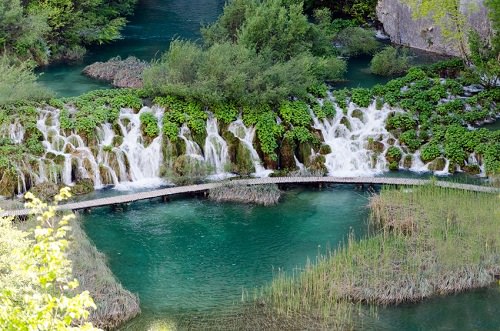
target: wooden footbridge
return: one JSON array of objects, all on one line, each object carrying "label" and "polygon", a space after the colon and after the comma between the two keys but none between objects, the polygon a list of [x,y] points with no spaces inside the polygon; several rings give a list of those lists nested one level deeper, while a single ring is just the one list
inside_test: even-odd
[{"label": "wooden footbridge", "polygon": [[[274,184],[280,185],[295,184],[313,184],[317,185],[328,184],[337,184],[374,185],[391,185],[414,186],[424,185],[432,183],[437,186],[478,192],[493,193],[500,193],[500,189],[491,187],[442,181],[437,181],[418,179],[377,177],[271,177],[267,178],[259,178],[232,180],[229,183],[244,185],[251,185]],[[203,193],[229,182],[218,182],[194,185],[172,187],[150,191],[89,200],[58,205],[56,209],[62,211],[69,210],[73,211],[84,210],[106,206],[124,206],[136,201],[158,198],[162,198],[166,201],[169,197],[181,194],[198,193]],[[10,210],[2,212],[1,216],[23,217],[29,215],[29,209],[19,209],[17,210]]]}]

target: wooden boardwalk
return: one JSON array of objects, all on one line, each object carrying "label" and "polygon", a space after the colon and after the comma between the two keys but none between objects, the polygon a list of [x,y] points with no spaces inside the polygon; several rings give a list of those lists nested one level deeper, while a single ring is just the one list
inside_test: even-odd
[{"label": "wooden boardwalk", "polygon": [[[277,184],[347,184],[370,185],[406,185],[410,186],[421,185],[425,185],[433,182],[437,186],[478,192],[493,193],[500,193],[500,189],[491,187],[442,181],[435,181],[420,179],[376,177],[270,177],[268,178],[260,178],[233,180],[229,183],[246,185]],[[125,205],[137,201],[155,198],[172,196],[180,194],[204,192],[217,187],[228,183],[229,182],[215,182],[204,184],[173,187],[143,192],[96,199],[59,205],[56,210],[70,210],[74,211],[81,210],[88,210],[92,208],[107,206]],[[20,217],[29,215],[29,210],[25,209],[3,211],[2,216],[7,216]]]}]

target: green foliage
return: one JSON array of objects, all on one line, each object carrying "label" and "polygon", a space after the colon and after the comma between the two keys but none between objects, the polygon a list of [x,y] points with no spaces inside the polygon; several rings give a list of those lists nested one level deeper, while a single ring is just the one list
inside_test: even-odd
[{"label": "green foliage", "polygon": [[221,120],[224,123],[228,124],[232,122],[237,118],[239,111],[237,107],[235,105],[231,104],[218,104],[210,108],[214,113],[217,119]]},{"label": "green foliage", "polygon": [[468,36],[470,55],[470,59],[473,65],[468,69],[475,78],[478,81],[487,88],[491,88],[495,87],[500,78],[500,63],[497,58],[498,54],[498,48],[491,47],[486,40],[482,40],[476,31],[471,31]]},{"label": "green foliage", "polygon": [[348,27],[338,33],[336,37],[336,41],[341,45],[342,45],[341,54],[345,56],[354,56],[364,54],[374,54],[379,46],[378,40],[376,40],[373,32],[369,30],[364,29],[360,27]]},{"label": "green foliage", "polygon": [[371,21],[376,18],[375,8],[377,4],[377,0],[341,0],[335,1],[313,0],[304,0],[304,5],[307,9],[321,7],[325,7],[329,8],[333,15],[333,17],[348,17],[352,20],[343,20],[345,21],[352,22],[357,25]]},{"label": "green foliage", "polygon": [[351,90],[351,96],[352,102],[356,104],[361,107],[368,107],[370,104],[372,100],[372,92],[370,89],[360,88],[356,88]]},{"label": "green foliage", "polygon": [[25,62],[17,62],[5,55],[0,55],[0,106],[8,104],[17,103],[28,100],[31,101],[38,101],[50,99],[52,95],[50,91],[36,82],[37,77],[33,72],[32,66]]},{"label": "green foliage", "polygon": [[347,111],[348,101],[348,90],[346,89],[340,89],[342,90],[337,90],[333,91],[333,96],[335,99],[335,101],[340,108],[345,112]]},{"label": "green foliage", "polygon": [[144,134],[150,138],[154,138],[158,136],[159,132],[158,122],[155,116],[150,112],[142,112],[140,115],[141,128],[143,133]]},{"label": "green foliage", "polygon": [[[48,206],[29,193],[25,195],[28,200],[27,207],[33,210],[38,217],[38,225],[31,235],[13,227],[11,219],[1,218],[0,223],[1,230],[0,243],[0,264],[2,268],[2,277],[0,281],[0,327],[4,330],[95,330],[90,323],[83,322],[89,315],[88,308],[96,308],[95,304],[87,291],[74,294],[79,282],[75,279],[71,279],[72,275],[71,263],[67,257],[68,246],[67,233],[70,229],[68,222],[74,215],[70,214],[58,219],[55,215],[55,206]],[[56,203],[70,197],[69,189],[63,189],[55,198]]]},{"label": "green foliage", "polygon": [[379,75],[386,76],[392,76],[402,74],[406,72],[410,68],[409,60],[409,56],[403,51],[401,51],[394,47],[390,46],[385,48],[380,52],[376,54],[371,61],[370,65],[370,69],[372,73]]},{"label": "green foliage", "polygon": [[20,59],[33,60],[41,64],[45,64],[51,60],[64,59],[75,59],[81,57],[85,52],[85,45],[100,44],[114,40],[120,37],[120,30],[126,23],[124,17],[132,12],[136,0],[117,0],[113,1],[89,0],[84,1],[68,0],[28,0],[24,1],[16,0],[5,0],[0,6],[0,46],[9,53]]},{"label": "green foliage", "polygon": [[163,134],[172,142],[173,142],[177,141],[179,132],[179,129],[177,124],[171,121],[166,117],[163,118],[162,128]]},{"label": "green foliage", "polygon": [[418,150],[422,143],[422,142],[417,135],[417,134],[415,130],[410,130],[403,132],[399,137],[400,142],[409,148],[411,152],[416,152],[414,151]]},{"label": "green foliage", "polygon": [[429,162],[441,156],[441,149],[440,149],[438,144],[436,143],[431,143],[424,145],[423,148],[422,147],[420,156],[423,162]]},{"label": "green foliage", "polygon": [[319,142],[316,136],[311,133],[307,127],[299,126],[295,126],[294,128],[286,132],[285,131],[284,138],[287,139],[292,140],[296,140],[300,143],[312,142],[313,143],[319,143]]},{"label": "green foliage", "polygon": [[417,124],[415,120],[408,114],[402,113],[398,113],[388,118],[386,126],[388,130],[391,130],[398,129],[402,131],[406,131],[415,128]]},{"label": "green foliage", "polygon": [[270,156],[272,160],[277,160],[276,149],[278,146],[277,139],[283,135],[283,126],[277,124],[276,121],[275,114],[272,112],[264,112],[259,115],[258,120],[256,126],[257,136],[261,145],[261,149],[266,155]]},{"label": "green foliage", "polygon": [[386,153],[386,157],[387,161],[391,163],[395,162],[396,164],[400,161],[402,157],[402,153],[400,149],[398,147],[392,146],[390,147],[389,147]]},{"label": "green foliage", "polygon": [[330,55],[332,47],[324,47],[328,33],[307,20],[300,4],[281,0],[261,1],[251,0],[249,1],[234,1],[227,4],[222,15],[217,22],[203,30],[205,48],[191,42],[177,40],[172,42],[168,51],[144,73],[144,85],[149,94],[177,95],[186,98],[195,98],[206,104],[222,104],[233,103],[239,105],[277,104],[291,96],[298,97],[307,97],[308,88],[319,86],[325,81],[340,79],[346,70],[346,62]]},{"label": "green foliage", "polygon": [[283,121],[290,124],[300,126],[308,127],[311,122],[311,116],[310,116],[307,104],[301,101],[286,101],[280,105],[279,114]]}]

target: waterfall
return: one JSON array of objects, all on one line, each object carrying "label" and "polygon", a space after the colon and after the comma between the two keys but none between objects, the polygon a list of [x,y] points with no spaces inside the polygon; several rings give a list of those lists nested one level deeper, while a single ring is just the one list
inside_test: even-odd
[{"label": "waterfall", "polygon": [[348,107],[346,114],[343,113],[343,110],[337,107],[334,119],[326,119],[320,120],[311,112],[314,124],[314,128],[320,130],[324,138],[326,144],[330,146],[332,152],[325,156],[326,161],[325,164],[328,170],[330,176],[372,176],[381,173],[387,169],[387,162],[384,156],[384,152],[377,154],[368,148],[368,142],[370,138],[384,146],[384,151],[389,147],[388,139],[393,137],[385,128],[385,122],[390,112],[395,111],[385,106],[379,111],[374,102],[367,108],[361,109],[351,103]]},{"label": "waterfall", "polygon": [[[124,173],[126,166],[124,163],[126,158],[129,171],[128,176],[130,181],[123,181],[115,183],[117,189],[123,189],[152,187],[161,185],[164,181],[159,177],[162,160],[162,140],[161,133],[146,146],[142,135],[141,128],[140,115],[145,112],[150,112],[154,114],[158,122],[158,125],[161,129],[161,121],[163,114],[163,110],[158,107],[143,107],[136,115],[131,109],[122,109],[118,118],[118,122],[123,138],[123,142],[118,148],[113,150],[120,174],[120,179],[126,177]],[[122,152],[124,156],[117,156]],[[114,175],[118,182],[118,176]],[[106,135],[103,137],[110,139]]]},{"label": "waterfall", "polygon": [[186,150],[185,155],[189,156],[191,158],[204,162],[205,160],[203,156],[202,151],[198,144],[194,141],[192,140],[190,131],[186,124],[183,124],[182,128],[181,126],[179,137],[185,142]]},{"label": "waterfall", "polygon": [[215,175],[211,176],[211,178],[216,179],[223,179],[231,175],[227,173],[225,168],[229,161],[228,147],[226,141],[219,135],[217,119],[211,115],[207,120],[206,127],[207,136],[205,142],[204,150],[205,160],[208,165],[213,168]]},{"label": "waterfall", "polygon": [[253,127],[247,128],[241,119],[238,119],[230,124],[228,130],[237,138],[241,141],[250,153],[255,170],[254,177],[267,177],[273,170],[268,170],[263,167],[259,156],[257,152],[253,146],[253,142],[255,134],[255,128]]}]

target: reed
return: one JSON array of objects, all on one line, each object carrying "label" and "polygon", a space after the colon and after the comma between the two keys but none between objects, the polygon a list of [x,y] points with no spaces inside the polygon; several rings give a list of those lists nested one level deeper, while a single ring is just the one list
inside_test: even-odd
[{"label": "reed", "polygon": [[113,329],[136,316],[140,313],[139,301],[138,297],[122,287],[122,286],[116,279],[107,265],[105,255],[98,251],[92,244],[79,224],[78,220],[71,222],[71,229],[72,240],[70,248],[70,257],[72,264],[74,277],[78,279],[80,285],[78,290],[88,290],[98,309],[91,311],[89,320],[96,327],[108,330]]},{"label": "reed", "polygon": [[308,263],[302,272],[289,276],[283,275],[276,278],[268,288],[263,289],[259,298],[282,313],[317,311],[334,311],[346,308],[341,304],[348,302],[384,305],[418,301],[431,296],[459,292],[492,284],[500,276],[500,198],[496,195],[456,190],[429,185],[425,187],[393,189],[384,188],[379,195],[371,198],[372,220],[375,232],[363,240],[357,240],[351,235],[346,242],[333,252],[318,257],[316,263]]},{"label": "reed", "polygon": [[209,195],[209,199],[219,202],[230,202],[249,203],[253,203],[268,206],[277,204],[281,196],[281,192],[276,184],[257,185],[249,185],[235,184],[230,182],[226,184],[210,190]]}]

